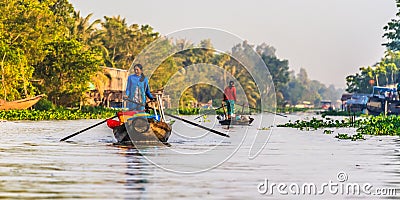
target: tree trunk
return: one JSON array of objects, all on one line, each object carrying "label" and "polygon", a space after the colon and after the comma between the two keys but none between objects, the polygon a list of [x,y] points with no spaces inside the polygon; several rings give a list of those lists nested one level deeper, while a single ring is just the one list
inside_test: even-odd
[{"label": "tree trunk", "polygon": [[2,84],[4,92],[4,98],[5,102],[7,98],[7,94],[5,86],[5,78],[4,73],[5,75],[4,68],[4,62],[6,55],[6,53],[4,53],[4,55],[2,59],[1,65],[2,75]]}]

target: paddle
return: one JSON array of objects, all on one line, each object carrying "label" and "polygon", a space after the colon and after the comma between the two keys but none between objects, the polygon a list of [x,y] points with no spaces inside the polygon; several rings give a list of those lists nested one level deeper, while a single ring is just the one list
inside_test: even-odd
[{"label": "paddle", "polygon": [[[164,114],[173,118],[177,119],[190,124],[209,131],[225,137],[231,137],[228,135],[223,133],[209,128],[195,123],[185,119],[181,118],[177,116],[172,115],[167,113]],[[140,103],[139,103],[127,98],[125,98],[123,99],[131,102],[142,106],[147,106]]]},{"label": "paddle", "polygon": [[165,115],[169,116],[173,118],[177,119],[192,125],[202,128],[209,131],[225,137],[231,137],[228,135],[223,133],[203,126],[190,121],[179,117],[177,116],[176,116],[166,113]]},{"label": "paddle", "polygon": [[117,117],[119,116],[114,116],[112,117],[107,119],[100,122],[89,127],[75,133],[61,139],[60,141],[64,141],[79,134],[88,130],[97,126],[106,122],[107,120],[116,118]]},{"label": "paddle", "polygon": [[[259,108],[248,107],[248,108],[260,111],[269,113],[284,117],[288,117],[285,115],[274,112],[272,112],[264,110],[258,109]],[[241,105],[237,104],[240,106],[244,107],[244,105]]]},{"label": "paddle", "polygon": [[[209,114],[209,112],[206,113],[201,115],[193,119],[194,120],[195,120],[205,115]],[[221,105],[223,106],[213,109],[215,111],[221,108],[225,107],[225,105]]]}]

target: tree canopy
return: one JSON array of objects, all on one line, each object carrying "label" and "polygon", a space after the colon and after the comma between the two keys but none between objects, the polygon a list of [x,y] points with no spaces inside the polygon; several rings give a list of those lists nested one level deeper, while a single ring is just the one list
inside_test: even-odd
[{"label": "tree canopy", "polygon": [[372,86],[388,86],[395,87],[396,84],[400,82],[400,25],[400,0],[396,0],[396,4],[398,9],[397,15],[386,24],[383,28],[385,32],[382,37],[387,39],[387,42],[383,44],[387,49],[381,60],[374,64],[370,66],[363,66],[359,68],[360,72],[346,77],[347,86],[346,91],[350,92],[359,93],[372,93]]},{"label": "tree canopy", "polygon": [[[149,25],[127,24],[126,19],[120,16],[106,16],[102,19],[91,20],[92,14],[81,16],[67,0],[2,0],[0,4],[0,64],[1,70],[0,99],[15,100],[39,94],[47,94],[49,100],[58,105],[69,106],[77,105],[84,97],[88,89],[89,82],[98,82],[101,76],[100,66],[104,66],[128,70],[133,62],[144,48],[161,36]],[[244,42],[233,46],[230,52],[216,52],[210,39],[205,38],[197,44],[187,40],[165,41],[164,49],[159,49],[160,55],[151,55],[154,57],[161,56],[162,52],[167,52],[172,49],[179,50],[184,49],[164,60],[153,74],[150,83],[153,90],[161,89],[165,86],[170,78],[177,73],[184,75],[188,73],[196,73],[196,78],[206,79],[210,76],[223,83],[228,84],[230,77],[234,77],[244,89],[240,101],[248,101],[251,107],[256,107],[260,102],[261,98],[260,93],[266,91],[259,91],[254,79],[261,80],[267,77],[260,77],[263,72],[249,73],[248,65],[258,66],[262,63],[255,63],[251,60],[247,60],[245,55],[251,52],[257,52],[260,59],[267,66],[273,82],[278,104],[282,105],[288,102],[294,104],[303,100],[316,101],[322,98],[337,98],[333,93],[335,88],[327,87],[316,81],[309,80],[304,69],[296,76],[289,69],[289,60],[277,58],[275,48],[265,43],[254,45]],[[398,62],[396,51],[391,53],[377,66],[382,70],[378,72],[373,70],[349,78],[352,91],[361,90],[364,86],[360,85],[364,77],[374,78],[379,83],[396,81],[398,67],[388,62]],[[222,91],[214,86],[206,84],[198,84],[187,89],[182,95],[182,104],[188,101],[206,102],[210,100],[220,100],[222,96]],[[397,20],[384,29],[389,32],[384,36],[392,40],[397,40],[396,35],[392,35],[392,31],[396,29]],[[210,69],[198,64],[208,64],[219,67],[224,71],[219,77]],[[244,63],[240,62],[237,58],[241,58]],[[265,70],[260,67],[256,70]],[[193,68],[189,66],[199,66]]]}]

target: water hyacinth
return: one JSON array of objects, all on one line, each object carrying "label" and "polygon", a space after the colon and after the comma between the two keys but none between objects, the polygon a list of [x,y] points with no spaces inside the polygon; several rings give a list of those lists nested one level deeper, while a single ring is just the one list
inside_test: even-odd
[{"label": "water hyacinth", "polygon": [[336,120],[335,120],[331,118],[318,119],[314,117],[312,119],[308,121],[302,120],[297,120],[294,122],[290,122],[290,121],[287,123],[282,125],[278,125],[278,127],[287,127],[296,128],[300,130],[316,130],[322,128],[334,128],[353,127],[358,126],[361,120],[351,121],[350,119]]},{"label": "water hyacinth", "polygon": [[369,117],[363,120],[360,126],[356,131],[362,134],[375,135],[389,135],[393,136],[397,135],[400,136],[400,116],[393,115],[387,116],[386,116],[381,115],[373,117]]},{"label": "water hyacinth", "polygon": [[[345,118],[341,120],[336,120],[327,117],[322,119],[318,119],[314,117],[310,121],[302,120],[297,120],[294,122],[289,122],[282,125],[278,125],[278,127],[287,127],[296,128],[300,130],[314,130],[328,128],[348,128],[352,127],[356,128],[357,137],[353,137],[342,135],[340,135],[336,138],[343,139],[361,139],[359,134],[370,135],[389,135],[393,136],[397,135],[400,136],[400,116],[391,115],[389,116],[380,115],[378,116],[369,116],[365,118],[355,119],[357,120],[351,120],[351,118]],[[331,133],[331,131],[324,131],[324,133]]]},{"label": "water hyacinth", "polygon": [[87,119],[103,119],[108,118],[114,116],[117,111],[110,109],[100,109],[94,110],[96,109],[89,110],[67,109],[58,109],[54,110],[16,110],[0,111],[0,120],[8,120],[12,121],[21,120],[31,120],[35,121],[42,120],[66,120]]}]

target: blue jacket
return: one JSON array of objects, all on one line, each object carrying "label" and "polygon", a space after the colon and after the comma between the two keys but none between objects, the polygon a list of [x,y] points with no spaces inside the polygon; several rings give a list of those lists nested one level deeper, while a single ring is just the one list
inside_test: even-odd
[{"label": "blue jacket", "polygon": [[127,107],[131,109],[135,109],[144,110],[144,106],[142,106],[146,103],[146,96],[151,99],[153,99],[154,98],[150,92],[150,90],[148,80],[146,76],[142,82],[140,80],[141,76],[137,76],[136,74],[133,74],[128,77],[126,90],[126,94],[131,101],[134,98],[137,87],[139,87],[139,89],[141,96],[141,101],[137,103],[139,103],[144,104],[140,105],[129,102]]}]

